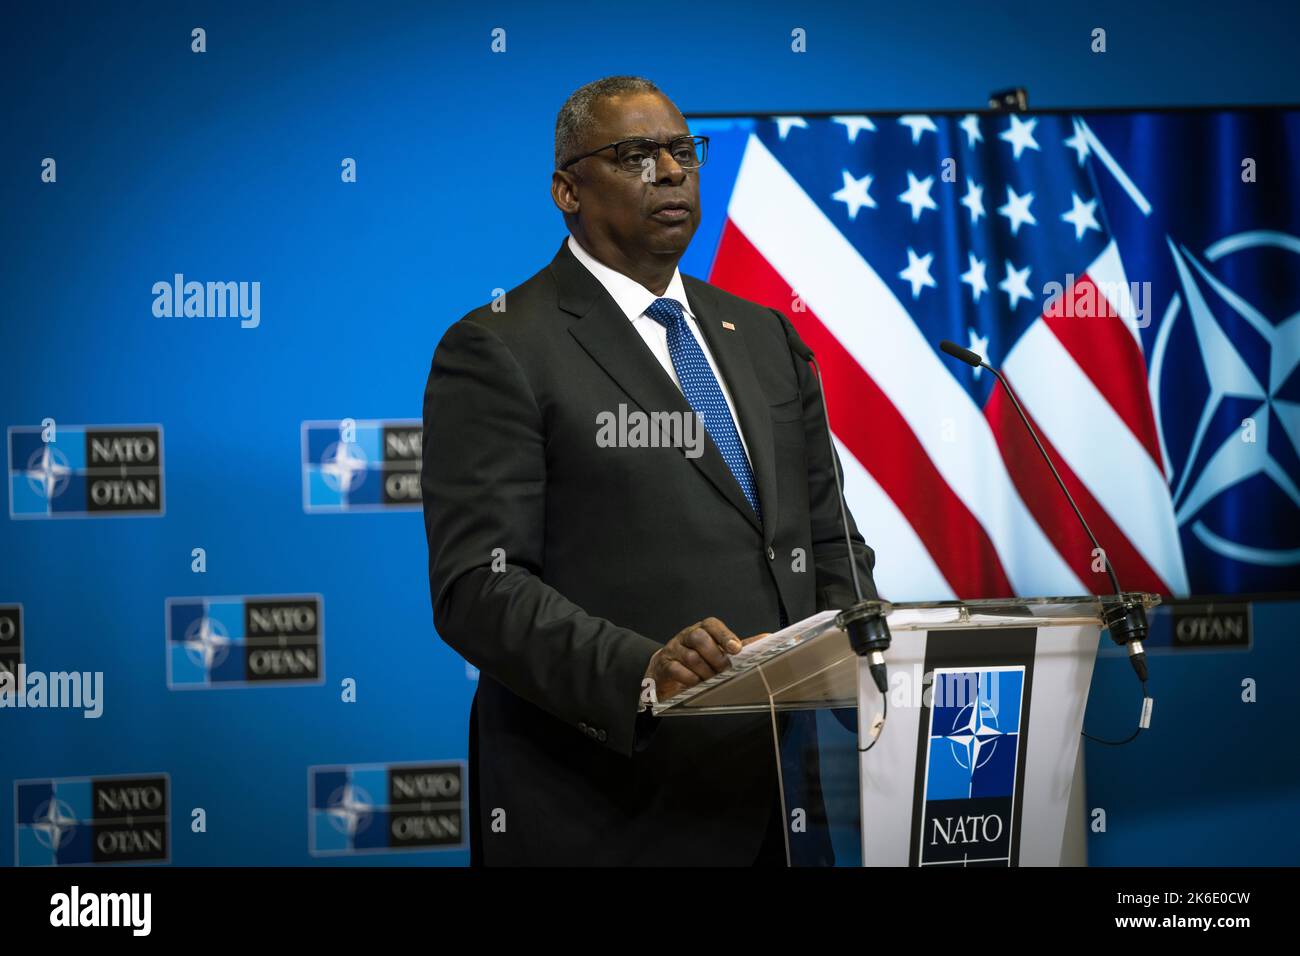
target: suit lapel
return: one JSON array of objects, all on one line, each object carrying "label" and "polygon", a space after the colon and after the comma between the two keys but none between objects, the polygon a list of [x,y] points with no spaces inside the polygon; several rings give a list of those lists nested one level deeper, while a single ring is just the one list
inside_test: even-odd
[{"label": "suit lapel", "polygon": [[[581,319],[570,326],[569,331],[588,354],[622,389],[643,412],[666,411],[690,414],[692,410],[682,393],[665,373],[631,323],[597,279],[574,257],[565,244],[550,266],[558,287],[558,307]],[[759,530],[761,525],[714,442],[706,436],[703,452],[699,457],[687,459]],[[714,354],[729,385],[731,373]],[[767,504],[760,479],[760,501],[766,512]],[[767,425],[767,442],[771,443],[770,429]],[[733,388],[733,400],[739,401]],[[752,441],[746,429],[746,441]]]}]

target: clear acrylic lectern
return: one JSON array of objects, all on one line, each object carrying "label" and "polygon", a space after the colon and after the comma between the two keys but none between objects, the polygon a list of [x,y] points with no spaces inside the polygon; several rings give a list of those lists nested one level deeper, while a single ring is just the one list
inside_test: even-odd
[{"label": "clear acrylic lectern", "polygon": [[[728,670],[653,707],[663,717],[753,712],[770,713],[785,817],[788,861],[793,865],[1000,866],[1059,865],[1086,701],[1103,621],[1103,606],[1116,598],[1068,597],[882,604],[893,642],[886,654],[889,694],[882,695],[836,620],[838,611],[826,611],[746,646]],[[1159,598],[1129,594],[1149,610]]]}]

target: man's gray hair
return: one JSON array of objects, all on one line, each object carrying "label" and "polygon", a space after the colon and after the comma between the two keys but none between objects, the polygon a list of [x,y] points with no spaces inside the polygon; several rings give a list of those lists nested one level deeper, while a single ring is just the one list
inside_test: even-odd
[{"label": "man's gray hair", "polygon": [[567,161],[574,158],[583,145],[594,122],[593,108],[597,102],[605,98],[638,93],[662,93],[652,82],[641,77],[621,75],[602,78],[582,86],[569,96],[557,115],[555,135],[555,163],[557,170]]}]

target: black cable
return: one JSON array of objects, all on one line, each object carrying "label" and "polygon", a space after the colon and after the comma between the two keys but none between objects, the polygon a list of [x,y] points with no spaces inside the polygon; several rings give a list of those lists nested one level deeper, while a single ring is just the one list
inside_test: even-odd
[{"label": "black cable", "polygon": [[880,729],[872,743],[865,748],[858,747],[858,753],[864,753],[873,748],[883,735],[884,725],[887,720],[888,704],[888,695],[882,695],[883,707]]},{"label": "black cable", "polygon": [[[1124,745],[1134,740],[1145,729],[1140,718],[1138,727],[1131,736],[1119,741],[1113,741],[1107,740],[1093,736],[1081,730],[1081,736],[1089,740],[1102,744],[1112,746],[1119,746]],[[1143,710],[1145,714],[1146,701],[1148,698],[1147,683],[1144,679],[1141,683]]]},{"label": "black cable", "polygon": [[810,354],[809,359],[815,371],[818,382],[820,396],[823,406],[823,415],[826,431],[828,448],[831,460],[833,477],[836,486],[843,532],[848,550],[847,558],[850,568],[856,599],[860,602],[864,599],[856,564],[856,556],[853,550],[844,501],[844,495],[837,455],[829,424],[828,406],[821,369],[814,356]]}]

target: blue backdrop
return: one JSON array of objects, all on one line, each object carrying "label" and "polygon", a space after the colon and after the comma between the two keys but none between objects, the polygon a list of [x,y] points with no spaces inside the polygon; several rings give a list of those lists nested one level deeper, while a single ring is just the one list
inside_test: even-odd
[{"label": "blue backdrop", "polygon": [[[43,4],[10,11],[0,53],[6,147],[0,153],[4,295],[0,310],[0,423],[7,426],[161,424],[165,449],[166,516],[0,521],[0,604],[23,605],[24,660],[31,669],[104,672],[104,716],[92,721],[71,710],[0,710],[0,862],[14,862],[12,780],[169,773],[174,863],[308,864],[308,768],[461,760],[474,675],[432,632],[419,510],[309,514],[303,509],[302,423],[417,419],[431,352],[448,323],[548,262],[564,233],[548,196],[554,115],[567,92],[597,76],[623,71],[651,76],[688,112],[979,108],[990,90],[1024,84],[1038,107],[1300,102],[1293,46],[1300,10],[1267,4],[1185,3],[1176,19],[1126,3],[883,5],[755,3],[664,8],[574,2],[561,12],[531,5],[157,4]],[[1258,614],[1256,647],[1245,659],[1218,654],[1162,659],[1160,729],[1126,751],[1089,752],[1090,803],[1107,807],[1111,833],[1091,838],[1093,862],[1293,862],[1300,858],[1295,836],[1278,836],[1271,823],[1300,802],[1297,772],[1277,763],[1294,692],[1265,684],[1253,709],[1237,704],[1241,677],[1283,674],[1300,663],[1287,613]],[[295,687],[168,690],[164,610],[168,597],[320,594],[325,628],[324,682]],[[200,281],[260,281],[260,325],[246,330],[235,319],[155,318],[153,285],[178,273]],[[1131,725],[1137,703],[1122,660],[1101,660],[1087,724],[1096,732]],[[463,850],[331,858],[348,862],[463,864]],[[807,54],[790,52],[791,29],[807,30]],[[1090,30],[1106,28],[1108,52],[1092,54]],[[206,810],[207,832],[190,832],[190,811]],[[207,52],[191,52],[192,28],[206,29]],[[357,182],[340,181],[343,158],[356,159]],[[57,183],[41,182],[44,158],[57,160]],[[192,572],[192,548],[206,549],[207,572]],[[356,702],[340,699],[343,679],[356,680]],[[504,28],[505,52],[492,52],[493,29]]]}]

